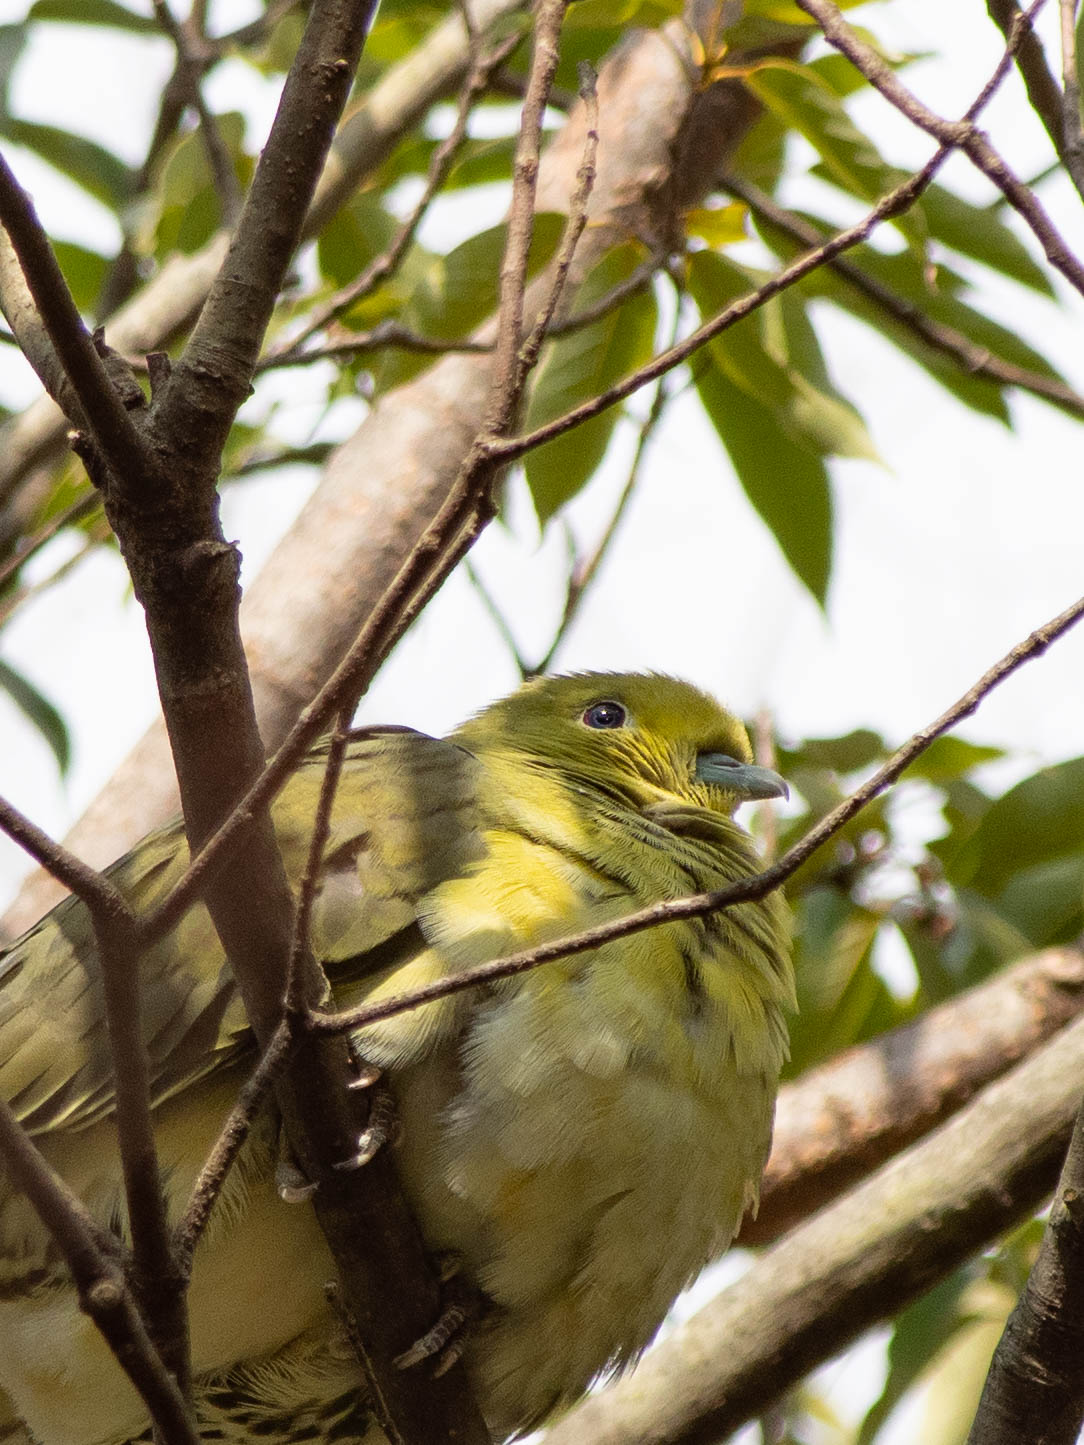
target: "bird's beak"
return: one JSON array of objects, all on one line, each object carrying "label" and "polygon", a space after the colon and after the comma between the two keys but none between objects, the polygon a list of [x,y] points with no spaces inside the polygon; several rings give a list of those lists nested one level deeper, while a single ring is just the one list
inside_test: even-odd
[{"label": "bird's beak", "polygon": [[736,794],[742,799],[788,798],[789,794],[788,786],[781,776],[770,769],[742,762],[726,754],[714,752],[703,752],[697,755],[695,774],[698,780],[721,787]]}]

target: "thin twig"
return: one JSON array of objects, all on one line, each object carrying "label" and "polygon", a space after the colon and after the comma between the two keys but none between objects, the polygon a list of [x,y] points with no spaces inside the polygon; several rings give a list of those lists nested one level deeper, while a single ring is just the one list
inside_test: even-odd
[{"label": "thin twig", "polygon": [[26,538],[18,553],[0,568],[0,592],[4,589],[26,563],[64,528],[91,515],[101,507],[101,500],[97,493],[90,489],[34,533]]},{"label": "thin twig", "polygon": [[1063,134],[1063,99],[1061,91],[1048,65],[1042,44],[1034,30],[1030,18],[1023,16],[1015,0],[986,0],[988,13],[1007,41],[1011,38],[1015,26],[1023,23],[1026,29],[1016,54],[1016,65],[1023,79],[1030,104],[1044,125],[1056,150],[1061,150]]},{"label": "thin twig", "polygon": [[559,59],[558,43],[567,0],[540,0],[536,13],[530,73],[513,165],[512,197],[509,210],[507,239],[500,269],[499,305],[493,376],[487,430],[493,437],[505,436],[513,424],[528,371],[521,360],[524,299],[534,221],[535,199],[545,107]]},{"label": "thin twig", "polygon": [[460,95],[456,118],[451,132],[432,154],[422,195],[385,251],[371,261],[357,278],[314,310],[301,330],[286,343],[271,349],[260,361],[258,370],[304,363],[311,359],[303,344],[387,280],[399,267],[434,199],[444,184],[467,137],[469,122],[476,102],[488,86],[491,74],[519,46],[521,38],[518,33],[507,37],[486,54],[475,56]]},{"label": "thin twig", "polygon": [[[49,339],[77,398],[82,412],[75,422],[88,428],[110,471],[137,479],[138,484],[146,485],[154,472],[149,451],[123,405],[75,305],[29,196],[23,191],[4,159],[0,156],[0,220],[11,241]],[[38,373],[48,386],[48,378]]]},{"label": "thin twig", "polygon": [[[1057,378],[1044,376],[996,356],[987,348],[975,344],[961,332],[930,317],[925,311],[865,272],[859,264],[838,257],[827,262],[827,266],[880,309],[933,349],[950,356],[968,375],[984,377],[1001,386],[1012,386],[1037,396],[1073,416],[1084,419],[1084,397]],[[823,245],[824,235],[804,218],[785,209],[757,187],[737,177],[729,175],[721,179],[720,186],[747,204],[753,213],[804,247]]]},{"label": "thin twig", "polygon": [[[284,366],[302,366],[329,359],[351,358],[367,351],[390,347],[426,354],[441,355],[455,353],[486,353],[494,351],[495,341],[484,337],[464,337],[448,340],[423,336],[409,329],[392,317],[365,331],[356,333],[348,337],[298,352],[269,353],[260,363],[260,369]],[[660,257],[653,254],[624,279],[595,301],[570,315],[550,322],[547,333],[549,339],[570,334],[594,324],[650,285],[660,266]]]},{"label": "thin twig", "polygon": [[962,137],[969,134],[974,122],[1008,72],[1024,31],[1016,28],[997,67],[961,122],[954,126],[941,122],[948,133],[924,167],[885,194],[863,219],[797,259],[744,298],[738,300],[689,335],[610,388],[527,434],[488,442],[489,458],[503,466],[626,399],[642,386],[688,360],[698,349],[814,270],[867,239],[881,222],[906,212],[925,191]]},{"label": "thin twig", "polygon": [[567,938],[546,943],[473,968],[377,1004],[363,1004],[348,1011],[310,1018],[309,1027],[318,1032],[356,1029],[465,990],[526,972],[546,962],[579,954],[616,939],[668,922],[702,916],[733,904],[759,899],[780,886],[817,850],[905,771],[937,738],[974,712],[987,694],[1028,661],[1040,655],[1084,616],[1083,597],[1018,644],[996,663],[946,711],[897,749],[875,774],[819,822],[771,867],[724,888],[658,903]]},{"label": "thin twig", "polygon": [[332,811],[342,772],[349,732],[352,709],[343,709],[330,738],[316,811],[311,831],[305,868],[300,881],[284,998],[287,1018],[307,1012],[311,1005],[301,984],[302,977],[301,960],[309,949],[312,912],[319,885],[324,852],[330,832]]},{"label": "thin twig", "polygon": [[550,333],[552,321],[564,290],[579,241],[587,222],[589,198],[595,182],[598,145],[598,111],[597,78],[594,71],[584,61],[580,68],[579,96],[584,108],[585,130],[583,154],[577,173],[577,186],[570,199],[567,220],[559,249],[555,259],[549,292],[519,353],[519,385],[521,389],[526,377],[536,364],[542,344]]},{"label": "thin twig", "polygon": [[1075,183],[1080,179],[1080,162],[1084,154],[1084,132],[1082,128],[1080,87],[1078,73],[1076,37],[1076,0],[1060,0],[1061,44],[1062,51],[1063,107],[1062,147],[1060,153],[1072,175]]},{"label": "thin twig", "polygon": [[[969,117],[957,122],[948,122],[924,105],[903,83],[887,63],[849,26],[831,0],[794,0],[799,7],[817,21],[829,42],[844,54],[874,88],[915,125],[945,145],[961,150],[984,175],[999,189],[1034,234],[1051,265],[1079,292],[1084,296],[1084,265],[1078,260],[1033,192],[1024,185]],[[1023,26],[1019,26],[1009,41],[1013,54],[1023,39]],[[1030,19],[1044,1],[1037,0],[1024,14]]]},{"label": "thin twig", "polygon": [[177,74],[185,89],[187,102],[193,107],[199,120],[200,132],[222,216],[222,222],[229,230],[235,225],[243,203],[243,197],[231,157],[216,118],[206,105],[200,83],[202,75],[215,53],[204,47],[197,51],[192,45],[188,28],[177,21],[165,0],[153,0],[155,15],[161,27],[173,43],[177,58]]},{"label": "thin twig", "polygon": [[134,914],[123,897],[105,875],[92,868],[53,839],[5,799],[0,798],[0,828],[66,888],[85,903],[92,916],[134,925],[136,921]]},{"label": "thin twig", "polygon": [[636,489],[649,443],[662,418],[669,396],[666,378],[660,378],[647,415],[640,427],[634,453],[625,484],[603,532],[590,555],[584,560],[575,561],[570,571],[562,616],[548,648],[535,665],[527,670],[524,676],[535,676],[548,670],[558,649],[565,638],[578,613],[600,567],[608,553]]},{"label": "thin twig", "polygon": [[513,631],[499,605],[468,556],[464,563],[466,575],[510,655],[522,680],[526,679],[531,673],[530,665],[521,653]]},{"label": "thin twig", "polygon": [[75,857],[1,798],[0,827],[83,901],[90,913],[98,956],[115,1079],[117,1127],[140,1301],[145,1306],[150,1330],[183,1390],[187,1380],[187,1342],[183,1311],[183,1286],[171,1249],[150,1109],[150,1068],[143,1031],[138,971],[139,937],[135,914],[110,880]]},{"label": "thin twig", "polygon": [[196,1247],[209,1221],[214,1206],[255,1120],[289,1061],[295,1042],[291,1021],[284,1019],[264,1049],[254,1071],[241,1089],[228,1117],[199,1173],[184,1211],[174,1230],[174,1247],[180,1267],[188,1271]]},{"label": "thin twig", "polygon": [[60,1177],[54,1173],[17,1121],[6,1101],[0,1099],[0,1153],[15,1185],[27,1196],[61,1252],[75,1280],[81,1307],[98,1327],[145,1404],[158,1432],[166,1445],[199,1445],[199,1440],[180,1389],[163,1364],[143,1324],[117,1258],[115,1246]]}]

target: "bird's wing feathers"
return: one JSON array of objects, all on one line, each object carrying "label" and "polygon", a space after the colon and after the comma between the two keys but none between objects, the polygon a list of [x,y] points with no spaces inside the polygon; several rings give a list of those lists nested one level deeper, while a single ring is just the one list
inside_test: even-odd
[{"label": "bird's wing feathers", "polygon": [[[477,761],[461,748],[403,728],[361,731],[352,739],[338,792],[312,924],[313,948],[332,976],[355,977],[387,962],[380,949],[414,926],[418,901],[438,883],[463,871],[484,849],[475,810]],[[0,957],[0,1092],[32,1133],[89,1125],[113,1109],[113,1082],[100,977],[90,919],[82,903],[69,898]],[[141,960],[142,999],[154,1097],[157,1102],[236,1058],[250,1040],[244,1009],[205,909],[199,905]],[[179,823],[150,836],[110,869],[111,880],[141,913],[154,907],[183,874],[188,854]],[[273,806],[274,823],[288,872],[295,885],[303,869],[323,772],[320,750],[305,761]]]}]

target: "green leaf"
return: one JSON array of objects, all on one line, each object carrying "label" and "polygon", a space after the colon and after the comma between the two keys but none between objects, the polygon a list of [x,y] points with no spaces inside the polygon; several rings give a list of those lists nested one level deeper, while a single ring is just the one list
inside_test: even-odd
[{"label": "green leaf", "polygon": [[17,62],[25,46],[27,38],[27,27],[25,23],[0,25],[0,126],[8,115],[8,102],[10,83]]},{"label": "green leaf", "polygon": [[143,34],[161,35],[161,30],[156,21],[146,15],[134,12],[113,0],[35,0],[30,9],[28,17],[31,21],[51,21],[121,29]]},{"label": "green leaf", "polygon": [[1014,876],[1035,865],[1080,852],[1084,831],[1084,757],[1043,769],[1019,783],[989,808],[974,833],[948,865],[948,877],[955,883],[966,884],[992,899],[999,895]]},{"label": "green leaf", "polygon": [[820,605],[824,606],[831,569],[832,533],[832,506],[829,479],[822,459],[793,441],[778,419],[775,410],[739,389],[715,364],[714,352],[706,352],[696,367],[695,383],[704,407],[726,449],[747,497],[774,535],[790,567]]},{"label": "green leaf", "polygon": [[845,775],[867,768],[884,757],[886,746],[882,737],[871,729],[861,728],[837,738],[807,739],[796,749],[780,748],[780,760],[788,772],[795,767],[816,767],[829,769],[835,773]]},{"label": "green leaf", "polygon": [[[154,247],[159,258],[176,250],[189,255],[207,242],[221,224],[221,211],[202,138],[198,132],[191,132],[178,139],[170,152],[157,187],[158,211],[147,208],[144,225],[153,229]],[[232,159],[240,185],[247,185],[254,163],[243,150],[244,120],[240,113],[230,112],[216,117],[219,133]]]},{"label": "green leaf", "polygon": [[[931,284],[930,271],[909,252],[888,255],[863,245],[847,253],[846,261],[891,291],[901,303],[953,329],[976,347],[1044,376],[1058,377],[1057,369],[1013,332],[999,325],[958,298],[966,283],[944,264],[935,269],[936,284]],[[869,325],[879,335],[889,338],[957,398],[973,409],[1009,424],[1011,420],[1000,383],[968,374],[956,359],[920,339],[913,330],[829,267],[822,267],[805,277],[798,287],[804,295],[823,297]],[[798,247],[758,215],[754,219],[760,236],[784,259],[791,259]],[[818,216],[804,217],[824,233],[832,231],[831,224]]]},{"label": "green leaf", "polygon": [[1075,854],[1049,859],[1018,872],[1009,881],[996,900],[998,911],[1037,948],[1072,942],[1080,933],[1084,920],[1084,851]]},{"label": "green leaf", "polygon": [[1027,248],[998,213],[998,206],[977,206],[939,185],[933,184],[925,191],[920,203],[932,235],[947,246],[986,265],[1002,274],[1051,298],[1056,297],[1056,292],[1047,273],[1033,258]]},{"label": "green leaf", "polygon": [[125,163],[104,147],[86,138],[55,127],[8,116],[3,125],[3,132],[13,142],[34,151],[49,164],[113,210],[119,210],[130,199],[133,189],[133,173]]},{"label": "green leaf", "polygon": [[67,727],[57,709],[22,675],[0,659],[0,687],[38,731],[53,753],[61,776],[65,775],[70,763],[70,739]]},{"label": "green leaf", "polygon": [[[789,294],[772,298],[755,313],[719,334],[710,344],[716,363],[729,379],[752,398],[770,404],[795,441],[822,456],[836,455],[877,459],[877,454],[859,413],[833,387],[814,331],[807,318],[803,300]],[[760,278],[723,256],[699,251],[688,259],[689,288],[705,321],[722,313],[730,303],[752,291]]]},{"label": "green leaf", "polygon": [[[744,79],[748,88],[791,130],[803,136],[820,155],[827,178],[847,194],[872,203],[905,179],[907,173],[885,162],[872,140],[853,123],[841,98],[829,82],[814,69],[790,61],[769,61],[765,62]],[[892,222],[913,242],[922,243],[926,237],[923,220],[909,212]]]},{"label": "green leaf", "polygon": [[789,1078],[843,1048],[870,1036],[900,1021],[903,1011],[871,965],[871,952],[881,921],[874,913],[857,907],[836,888],[816,888],[802,899],[795,960],[800,1009],[791,1029],[791,1059],[786,1073]]},{"label": "green leaf", "polygon": [[369,262],[389,245],[400,225],[373,193],[367,192],[351,198],[348,204],[338,209],[320,232],[317,242],[317,255],[321,273],[337,290],[355,280]]},{"label": "green leaf", "polygon": [[110,264],[107,258],[87,248],[68,241],[55,241],[53,247],[57,259],[76,304],[84,313],[93,311],[99,298]]},{"label": "green leaf", "polygon": [[[550,342],[536,373],[524,423],[527,431],[565,414],[575,405],[601,393],[652,357],[658,316],[654,292],[648,287],[593,323]],[[528,454],[523,465],[538,518],[542,525],[589,480],[601,461],[622,411],[615,406]],[[576,311],[593,304],[630,276],[644,258],[642,247],[629,243],[612,250],[593,270],[578,295]]]},{"label": "green leaf", "polygon": [[945,735],[936,739],[916,761],[909,766],[905,775],[909,778],[921,777],[936,783],[958,778],[975,767],[1004,757],[1004,750],[997,747],[978,745],[950,735]]}]

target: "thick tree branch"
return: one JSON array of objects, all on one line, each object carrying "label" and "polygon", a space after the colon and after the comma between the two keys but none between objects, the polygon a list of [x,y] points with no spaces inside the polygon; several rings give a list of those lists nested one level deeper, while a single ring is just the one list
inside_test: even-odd
[{"label": "thick tree branch", "polygon": [[874,1040],[847,1050],[781,1088],[777,1105],[771,1155],[762,1180],[759,1211],[745,1220],[738,1242],[754,1246],[772,1241],[933,1128],[1077,1016],[1084,1007],[1084,955],[1076,949],[1051,949],[1023,960],[989,980]]},{"label": "thick tree branch", "polygon": [[1084,1107],[1082,1103],[1037,1258],[996,1350],[966,1445],[1015,1445],[1023,1439],[1042,1445],[1076,1445],[1084,1415]]}]

